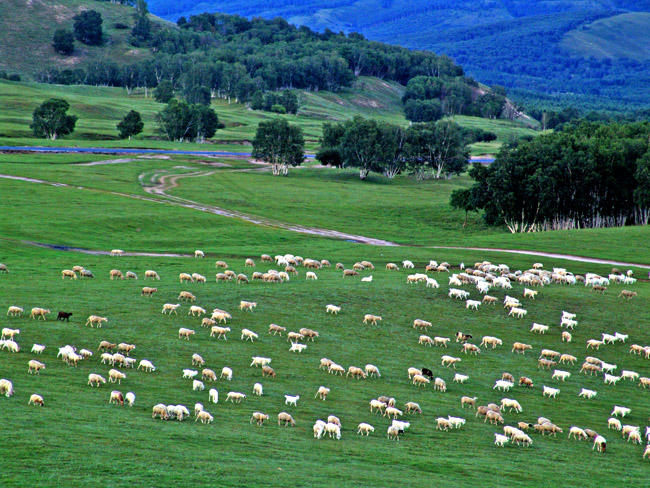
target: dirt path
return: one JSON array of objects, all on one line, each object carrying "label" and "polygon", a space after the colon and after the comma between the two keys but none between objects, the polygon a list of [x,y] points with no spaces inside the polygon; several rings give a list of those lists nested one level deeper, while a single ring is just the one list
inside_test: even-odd
[{"label": "dirt path", "polygon": [[[181,178],[208,176],[216,171],[199,171],[180,175],[165,175],[160,178],[160,183],[155,186],[142,188],[148,193],[155,196],[149,197],[139,195],[117,192],[100,190],[31,178],[0,174],[0,178],[15,180],[58,187],[66,187],[108,193],[114,195],[162,204],[175,205],[227,217],[246,221],[255,224],[269,226],[304,234],[331,238],[356,243],[389,247],[415,247],[412,245],[404,244],[331,230],[292,224],[203,204],[167,194],[170,189],[177,187]],[[636,267],[650,270],[650,265],[549,252],[496,248],[441,246],[420,246],[429,249],[440,249],[506,253],[550,258],[588,263]],[[29,241],[20,241],[24,244],[89,254],[106,255],[110,252],[40,243]],[[182,257],[193,257],[192,254],[158,253],[128,253],[124,255],[141,256]]]}]

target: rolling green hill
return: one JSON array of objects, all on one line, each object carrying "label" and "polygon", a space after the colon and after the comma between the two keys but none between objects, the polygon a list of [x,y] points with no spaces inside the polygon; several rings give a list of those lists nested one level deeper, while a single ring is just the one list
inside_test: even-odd
[{"label": "rolling green hill", "polygon": [[566,33],[560,44],[573,54],[584,57],[605,58],[628,58],[640,61],[650,60],[650,13],[642,12],[637,12],[613,16],[584,25]]},{"label": "rolling green hill", "polygon": [[[133,24],[132,16],[134,8],[107,1],[85,0],[70,0],[53,2],[45,0],[3,0],[0,4],[0,70],[33,74],[49,66],[68,69],[84,66],[91,62],[107,60],[123,63],[128,63],[152,57],[149,50],[136,48],[129,44],[130,29]],[[73,56],[63,56],[55,52],[51,44],[55,30],[64,27],[71,29],[73,24],[72,18],[82,11],[91,9],[98,11],[104,20],[102,26],[105,38],[105,46],[89,46],[76,41]],[[152,16],[153,23],[173,29],[174,25]],[[115,28],[117,23],[122,23],[128,26],[127,30]]]}]

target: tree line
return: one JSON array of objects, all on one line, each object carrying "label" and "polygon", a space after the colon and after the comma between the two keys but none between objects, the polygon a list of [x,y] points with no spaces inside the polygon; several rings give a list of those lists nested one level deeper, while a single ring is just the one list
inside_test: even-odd
[{"label": "tree line", "polygon": [[482,211],[486,222],[491,225],[506,225],[512,233],[544,230],[609,227],[633,224],[646,225],[650,219],[650,123],[608,124],[583,121],[577,124],[567,124],[556,132],[505,146],[500,150],[494,163],[488,166],[474,165],[468,173],[476,182],[469,188],[453,192],[451,199],[452,206],[467,211]]}]

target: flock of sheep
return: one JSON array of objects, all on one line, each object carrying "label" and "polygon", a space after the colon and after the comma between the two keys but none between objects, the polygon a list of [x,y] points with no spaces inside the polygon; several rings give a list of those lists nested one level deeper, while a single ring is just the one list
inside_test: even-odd
[{"label": "flock of sheep", "polygon": [[[544,286],[583,284],[602,294],[613,284],[633,285],[636,281],[631,270],[624,274],[615,269],[606,277],[590,273],[579,277],[562,268],[545,271],[541,263],[535,263],[530,270],[512,272],[507,265],[478,262],[468,269],[461,263],[459,273],[450,274],[450,264],[431,261],[425,268],[425,273],[408,274],[406,283],[439,289],[439,282],[426,273],[449,273],[449,299],[464,300],[467,311],[497,304],[500,300],[488,293],[498,288],[517,296],[512,284],[524,286],[521,299],[507,294],[503,300],[504,316],[522,320],[528,313],[522,301],[540,299]],[[226,261],[216,261],[216,267],[223,270],[216,275],[216,282],[230,281],[243,284],[255,281],[281,283],[299,275],[297,268],[306,267],[305,280],[317,280],[318,269],[331,266],[330,261],[307,259],[292,255],[261,255],[261,262],[281,267],[281,271],[254,272],[250,281],[247,275],[229,270]],[[431,336],[423,333],[434,329],[434,323],[417,317],[412,326],[418,333],[418,345],[448,348],[457,342],[460,354],[479,356],[484,349],[495,349],[505,345],[497,336],[483,336],[477,346],[468,332],[458,331],[455,337]],[[198,299],[190,291],[180,291],[177,303],[162,303],[161,314],[178,315],[182,301],[189,302],[188,315],[201,320],[197,325],[209,329],[211,337],[226,340],[231,330],[227,324],[233,319],[229,312],[217,308],[208,313],[205,308],[192,304]],[[392,421],[386,432],[388,439],[400,440],[410,427],[410,422],[399,420],[406,414],[423,414],[421,406],[409,400],[401,411],[392,397],[380,396],[369,401],[370,413],[378,412]],[[130,357],[137,345],[102,341],[98,348],[101,364],[109,364],[108,382],[119,384],[128,377],[121,369],[135,368],[136,359]],[[535,423],[519,421],[516,426],[504,425],[503,434],[495,433],[495,445],[503,447],[508,443],[529,446],[533,443],[530,432],[548,433],[555,436],[564,430],[546,418],[540,416]],[[603,374],[604,385],[613,385],[622,380],[638,381],[641,388],[650,387],[650,378],[587,355],[578,374]],[[477,397],[462,396],[461,406],[476,409],[475,416],[494,425],[505,424],[505,412],[523,413],[524,409],[515,398],[502,398],[499,404],[477,405]],[[650,456],[650,427],[646,427],[642,437],[640,426],[624,425],[618,419],[630,414],[631,408],[615,404],[606,426],[621,432],[628,442],[641,444],[643,438],[648,442],[642,457]],[[549,380],[563,386],[573,373],[557,368],[561,364],[575,364],[577,357],[550,349],[541,349],[537,368],[554,369]],[[267,331],[273,336],[286,334],[291,344],[289,352],[301,353],[309,347],[317,347],[318,332],[307,328],[295,332],[271,323]],[[350,376],[357,379],[381,378],[379,368],[374,365],[344,367],[327,358],[321,358],[319,368],[331,374]],[[182,377],[192,380],[192,390],[205,391],[205,382],[217,382],[217,373],[205,367],[205,360],[196,352],[192,357],[192,366],[200,366],[203,370],[183,369]],[[408,378],[414,386],[425,388],[431,383],[436,391],[447,392],[447,383],[427,368],[408,367]],[[316,420],[313,426],[314,438],[328,437],[340,440],[342,424],[338,417],[331,415],[326,420]],[[161,403],[152,406],[152,418],[184,420],[192,415],[185,405],[166,405]],[[571,425],[568,438],[593,439],[593,448],[604,453],[607,446],[604,436],[591,429]],[[67,345],[58,349],[57,357],[74,366],[93,357],[92,351]],[[524,375],[517,380],[507,372],[495,381],[493,390],[508,392],[517,387],[534,388],[533,381]],[[617,342],[626,343],[628,335],[613,331],[587,340],[586,347],[595,350]],[[562,328],[561,342],[572,342],[574,331],[579,322],[575,313],[564,311],[557,326]],[[20,329],[4,327],[0,341],[0,349],[18,354]],[[342,272],[342,278],[354,278],[363,271],[376,269],[370,261],[360,261],[349,270],[339,262],[334,267]],[[462,428],[466,422],[464,418],[449,416],[435,418],[436,428],[445,431]],[[275,378],[277,372],[270,366],[272,358],[253,356],[250,367],[262,367],[262,377]],[[136,397],[134,392],[110,391],[109,403],[134,406]],[[94,278],[93,273],[79,265],[61,272],[62,279]],[[209,425],[215,418],[201,404],[196,402],[193,413],[196,420]],[[440,367],[453,368],[462,365],[463,358],[445,354],[440,357]],[[84,324],[97,329],[110,322],[108,317],[90,315]],[[135,272],[112,269],[109,274],[110,279],[139,279]],[[297,422],[290,413],[283,411],[277,414],[278,425],[295,426]],[[205,275],[180,273],[180,283],[193,282],[206,283]],[[629,352],[650,359],[650,346],[631,344]],[[34,358],[28,361],[28,374],[39,375],[46,365]],[[13,381],[0,379],[0,395],[11,397],[14,393]],[[543,397],[556,398],[563,389],[544,384],[541,389]],[[240,403],[247,397],[243,392],[228,391],[224,402]],[[150,359],[141,359],[136,369],[153,374],[157,369]],[[382,316],[369,313],[363,317],[363,324],[381,327]],[[534,347],[523,342],[514,342],[511,353],[524,355]],[[87,385],[98,388],[107,381],[101,374],[90,373]],[[368,436],[376,430],[370,422],[363,422],[357,425],[357,434]],[[33,307],[29,318],[45,320],[51,309]],[[259,339],[259,334],[243,327],[239,340],[254,342]],[[530,334],[543,334],[555,326],[532,322]],[[25,309],[13,304],[7,311],[8,320],[20,318]],[[257,411],[252,413],[250,422],[262,426],[270,415]],[[178,330],[178,338],[189,341],[197,331],[183,327]],[[241,300],[240,312],[253,312],[258,302]],[[206,401],[215,404],[220,400],[218,390],[210,387]],[[296,408],[301,396],[286,394],[285,405]],[[314,396],[325,401],[331,389],[320,385]],[[233,369],[223,366],[219,378],[228,381],[233,379]],[[327,314],[338,315],[343,307],[328,303],[324,308]],[[597,391],[581,388],[579,396],[589,400],[597,396]],[[44,406],[46,401],[38,394],[31,394],[29,404]],[[462,384],[469,381],[470,375],[455,373],[453,383]],[[161,280],[157,271],[146,270],[144,280]],[[30,352],[41,356],[46,346],[34,343]],[[157,292],[157,288],[144,286],[141,295],[151,297]],[[255,383],[252,393],[262,397],[264,389],[262,383]],[[629,300],[636,296],[636,292],[622,290],[618,296]],[[399,271],[397,263],[387,263],[386,272]],[[410,261],[402,261],[402,269],[412,269],[416,266]],[[69,320],[71,313],[59,312],[58,320]],[[250,258],[245,260],[245,267],[255,267],[255,261]],[[111,256],[122,256],[123,250],[111,250]],[[483,297],[479,300],[469,298],[472,292]],[[7,266],[0,264],[0,272],[9,273]],[[204,252],[197,250],[194,257],[203,258]],[[365,276],[361,281],[372,282],[372,276]]]}]

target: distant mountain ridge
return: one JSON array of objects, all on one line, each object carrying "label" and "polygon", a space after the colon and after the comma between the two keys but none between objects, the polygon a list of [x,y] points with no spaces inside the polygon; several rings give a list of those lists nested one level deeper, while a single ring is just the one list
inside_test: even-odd
[{"label": "distant mountain ridge", "polygon": [[[200,2],[189,0],[149,0],[151,12],[169,20],[206,11],[218,11],[245,16],[285,17],[289,22],[319,30],[356,31],[370,39],[451,55],[472,76],[488,84],[501,84],[509,88],[509,92],[526,102],[571,104],[587,108],[626,109],[650,106],[650,50],[640,50],[633,47],[647,45],[650,35],[646,28],[650,2],[643,0],[551,0],[543,1],[521,0],[430,0],[426,1],[390,0],[267,0],[211,0]],[[628,24],[635,26],[631,33],[626,32]]]}]

